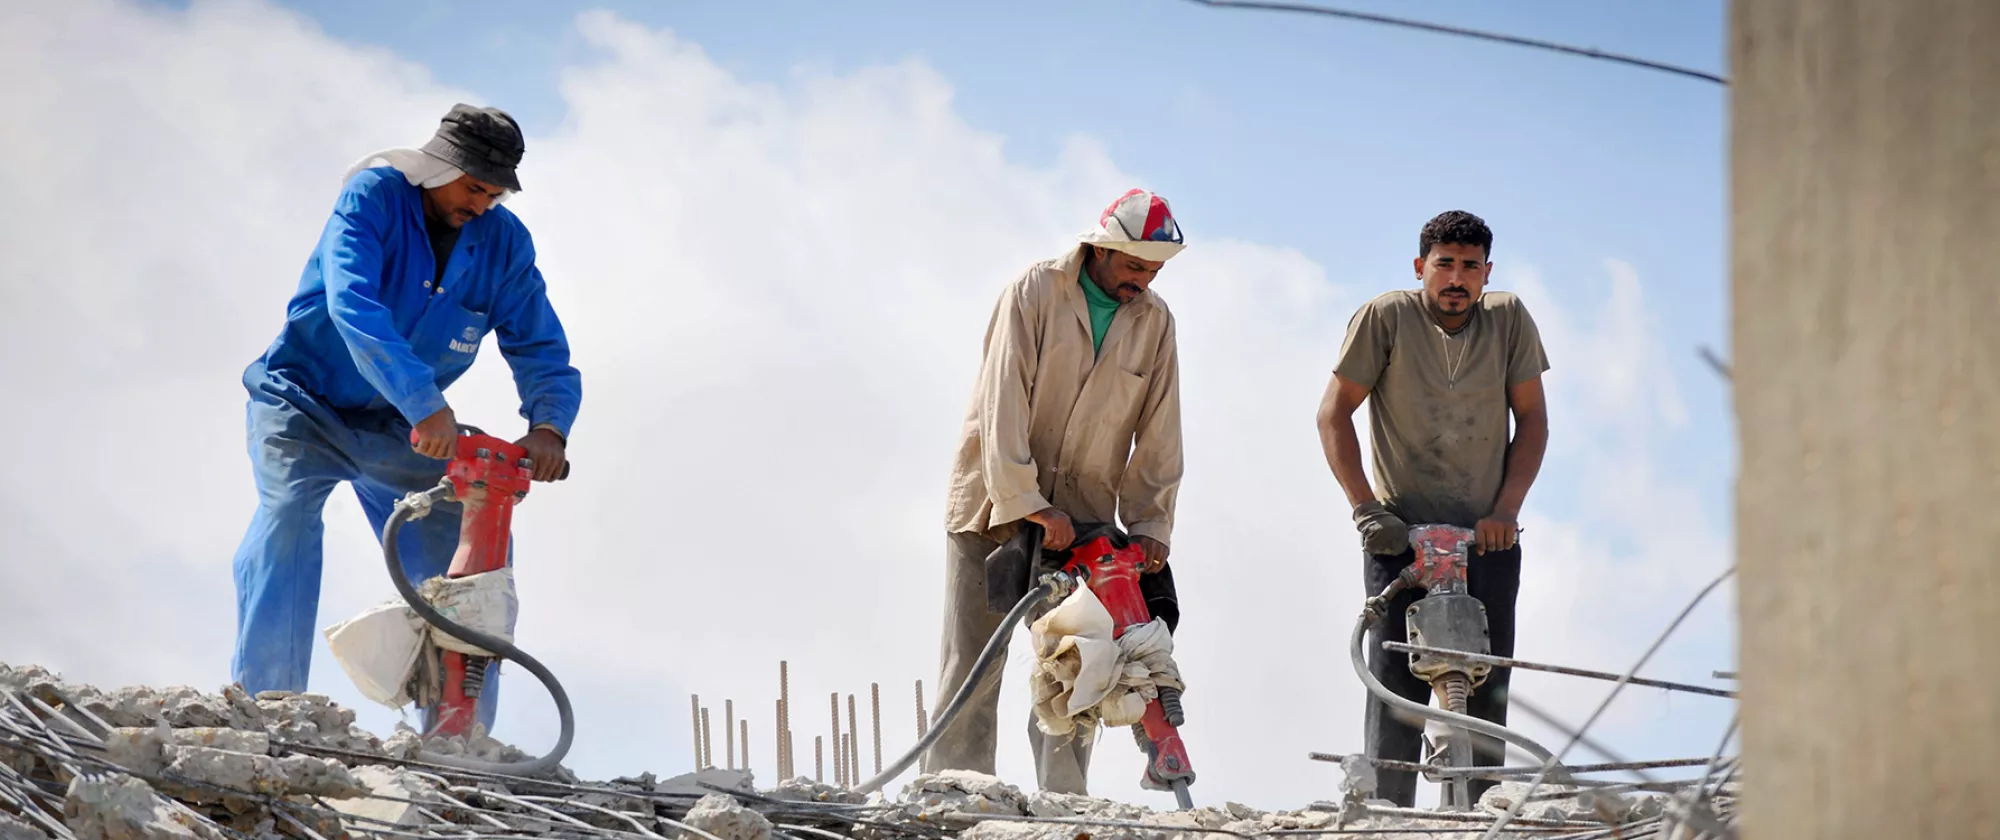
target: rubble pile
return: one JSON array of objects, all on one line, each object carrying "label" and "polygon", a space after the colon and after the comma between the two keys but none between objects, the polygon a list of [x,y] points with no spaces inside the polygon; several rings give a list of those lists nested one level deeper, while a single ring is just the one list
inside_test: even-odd
[{"label": "rubble pile", "polygon": [[[707,770],[661,781],[651,774],[587,784],[563,767],[534,779],[447,768],[418,760],[420,739],[405,727],[384,741],[354,725],[354,714],[319,695],[269,692],[253,697],[232,686],[210,695],[184,687],[101,689],[69,684],[42,668],[0,666],[0,840],[361,840],[365,838],[620,838],[624,840],[808,840],[847,836],[867,840],[1094,840],[1306,836],[1445,839],[1472,836],[1526,791],[1511,782],[1489,792],[1483,813],[1443,814],[1388,808],[1381,802],[1320,803],[1303,810],[1267,814],[1236,804],[1166,812],[1088,797],[1023,790],[986,775],[956,771],[919,776],[897,797],[867,796],[798,777],[760,792],[748,771]],[[1607,793],[1538,801],[1562,789],[1544,788],[1503,837],[1583,837],[1622,824],[1626,837],[1650,836],[1663,807],[1661,798]],[[521,751],[482,735],[421,742],[425,751],[506,761],[527,758]],[[1644,834],[1631,831],[1651,817]]]}]

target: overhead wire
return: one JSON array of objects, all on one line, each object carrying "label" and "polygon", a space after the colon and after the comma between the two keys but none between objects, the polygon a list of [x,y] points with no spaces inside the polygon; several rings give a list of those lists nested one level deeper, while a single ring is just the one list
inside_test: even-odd
[{"label": "overhead wire", "polygon": [[1346,9],[1271,0],[1188,0],[1209,7],[1304,13],[1401,27],[1545,50],[1625,64],[1728,86],[1726,77],[1698,69],[1596,49],[1495,32]]}]

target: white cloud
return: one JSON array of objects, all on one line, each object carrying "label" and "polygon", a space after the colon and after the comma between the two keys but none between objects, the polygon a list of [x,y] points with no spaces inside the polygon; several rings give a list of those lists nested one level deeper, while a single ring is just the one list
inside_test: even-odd
[{"label": "white cloud", "polygon": [[[516,517],[525,645],[566,680],[581,720],[571,764],[594,777],[687,766],[686,694],[699,691],[719,722],[725,696],[753,721],[754,763],[768,782],[777,660],[791,661],[797,750],[808,759],[827,693],[882,685],[888,758],[912,739],[911,679],[935,691],[944,477],[994,291],[1030,260],[1051,255],[1133,177],[1087,139],[1073,140],[1047,168],[1012,163],[1002,136],[970,127],[955,113],[950,83],[918,61],[836,75],[799,71],[781,86],[741,81],[671,34],[590,12],[576,21],[593,59],[562,74],[569,115],[556,135],[531,138],[516,210],[528,221],[587,385],[571,483],[539,487]],[[445,88],[398,56],[332,41],[298,17],[255,2],[196,2],[188,12],[82,0],[0,10],[0,108],[0,251],[10,255],[0,326],[5,392],[34,409],[0,416],[17,479],[1,489],[0,544],[10,582],[0,593],[0,661],[39,661],[91,682],[223,683],[234,624],[229,560],[254,505],[242,435],[240,369],[270,341],[344,167],[366,150],[422,142],[448,104],[493,97]],[[1338,289],[1302,254],[1266,244],[1199,239],[1160,281],[1181,322],[1188,470],[1175,553],[1187,614],[1182,644],[1198,799],[1280,807],[1333,795],[1337,772],[1304,754],[1359,749],[1360,695],[1342,648],[1361,595],[1351,529],[1310,422],[1350,310],[1374,289]],[[1671,386],[1641,376],[1658,352],[1631,269],[1614,267],[1608,317],[1581,321],[1546,291],[1529,292],[1559,364],[1550,381],[1562,449],[1545,475],[1573,472],[1600,491],[1587,511],[1539,511],[1529,527],[1548,547],[1523,588],[1522,655],[1567,662],[1629,654],[1662,606],[1632,583],[1680,590],[1725,547],[1694,509],[1695,492],[1662,479],[1645,441],[1673,420]],[[344,490],[330,503],[321,627],[392,594],[358,506]],[[450,395],[462,418],[498,430],[519,427],[504,364],[491,350]],[[1023,645],[1015,647],[1002,715],[1001,772],[1029,785]],[[507,678],[503,733],[534,749],[554,737],[542,689],[517,672]],[[1138,756],[1120,732],[1099,747],[1098,791],[1159,806],[1172,800],[1137,790]],[[395,716],[360,699],[321,648],[312,686],[355,706],[378,732]]]}]

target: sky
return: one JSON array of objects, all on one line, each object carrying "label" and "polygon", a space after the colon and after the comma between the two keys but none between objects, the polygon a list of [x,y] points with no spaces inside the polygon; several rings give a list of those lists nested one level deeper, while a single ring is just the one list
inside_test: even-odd
[{"label": "sky", "polygon": [[[1169,198],[1190,242],[1157,283],[1179,322],[1187,468],[1172,555],[1185,615],[1178,640],[1198,801],[1281,809],[1337,796],[1338,769],[1305,756],[1361,750],[1361,696],[1345,647],[1362,600],[1357,539],[1311,422],[1349,315],[1373,294],[1410,285],[1417,229],[1437,211],[1472,209],[1496,229],[1493,287],[1522,295],[1550,352],[1551,450],[1525,510],[1518,656],[1614,672],[1628,668],[1691,597],[1731,563],[1734,448],[1726,385],[1695,354],[1705,344],[1726,355],[1724,89],[1704,82],[1579,58],[1328,19],[1208,8],[1177,0],[1012,3],[486,3],[77,0],[0,9],[0,265],[0,385],[17,409],[0,414],[14,479],[0,485],[0,662],[41,664],[97,685],[226,683],[235,611],[229,563],[255,505],[243,435],[242,369],[270,343],[347,164],[375,149],[420,145],[454,101],[506,107],[529,134],[515,210],[529,226],[586,386],[569,483],[538,486],[515,516],[522,644],[562,677],[580,718],[569,765],[591,778],[692,768],[688,695],[750,715],[753,769],[770,784],[778,661],[789,661],[795,745],[806,772],[826,695],[882,691],[885,760],[914,740],[913,681],[936,691],[945,479],[995,293],[1030,262],[1059,254],[1107,202],[1136,185]],[[1618,51],[1723,73],[1721,1],[1500,5],[1437,1],[1346,5]],[[1616,753],[1654,758],[1708,754],[1728,723],[1727,701],[1628,688],[1592,733]],[[343,489],[329,501],[321,628],[394,596],[358,503]],[[1733,590],[1725,584],[1642,672],[1697,683],[1734,664]],[[460,419],[500,431],[521,426],[504,362],[491,346],[449,395]],[[554,742],[553,707],[529,674],[508,671],[498,735],[534,752]],[[1024,633],[1009,654],[999,772],[1030,789]],[[1514,697],[1579,722],[1605,697],[1609,684],[1517,672]],[[1160,808],[1172,798],[1138,788],[1138,754],[1120,732],[1099,745],[1092,792]],[[359,696],[320,644],[310,683],[386,734],[400,716]],[[1516,713],[1521,730],[1560,747],[1561,735]]]}]

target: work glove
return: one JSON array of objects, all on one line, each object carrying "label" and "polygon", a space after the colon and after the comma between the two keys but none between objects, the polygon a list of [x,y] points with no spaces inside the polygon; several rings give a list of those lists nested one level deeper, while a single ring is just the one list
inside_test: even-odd
[{"label": "work glove", "polygon": [[1370,500],[1355,508],[1353,515],[1357,529],[1361,535],[1364,551],[1372,554],[1394,556],[1404,553],[1409,547],[1409,526],[1389,510],[1379,501]]}]

